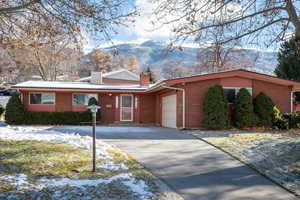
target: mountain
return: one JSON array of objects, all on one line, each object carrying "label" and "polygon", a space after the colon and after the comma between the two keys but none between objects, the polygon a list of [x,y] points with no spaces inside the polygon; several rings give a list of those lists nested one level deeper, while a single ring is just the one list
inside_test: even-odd
[{"label": "mountain", "polygon": [[[100,49],[105,52],[115,54],[121,55],[125,57],[132,56],[136,56],[138,63],[142,69],[149,67],[154,70],[158,71],[167,66],[170,66],[171,63],[176,63],[188,69],[194,68],[199,65],[199,63],[205,62],[207,51],[208,53],[209,49],[204,47],[200,48],[192,47],[184,47],[181,49],[175,49],[171,51],[167,51],[167,44],[150,40],[140,44],[128,43],[115,45]],[[251,49],[235,49],[229,56],[229,60],[230,66],[237,68],[250,68],[253,70],[264,73],[272,74],[277,64],[277,52],[262,51]],[[198,52],[201,52],[203,59],[201,60],[197,59]]]}]

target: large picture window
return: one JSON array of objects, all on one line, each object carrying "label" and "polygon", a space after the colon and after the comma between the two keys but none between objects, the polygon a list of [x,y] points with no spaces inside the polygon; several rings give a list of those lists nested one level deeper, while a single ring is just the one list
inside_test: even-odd
[{"label": "large picture window", "polygon": [[29,94],[30,104],[55,104],[55,93],[31,93]]},{"label": "large picture window", "polygon": [[97,99],[98,99],[97,96],[97,94],[73,94],[73,105],[88,105],[89,99],[93,98],[93,97]]},{"label": "large picture window", "polygon": [[[227,99],[228,103],[234,103],[234,102],[236,98],[237,94],[241,88],[224,88],[224,90],[227,96]],[[251,96],[252,94],[252,88],[246,88],[250,94]]]}]

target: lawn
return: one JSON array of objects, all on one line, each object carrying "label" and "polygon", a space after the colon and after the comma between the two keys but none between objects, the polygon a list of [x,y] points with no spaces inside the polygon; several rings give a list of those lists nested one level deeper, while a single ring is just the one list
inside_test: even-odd
[{"label": "lawn", "polygon": [[74,134],[64,134],[59,132],[29,127],[0,127],[0,199],[89,199],[120,199],[124,200],[153,199],[166,199],[158,184],[157,179],[135,160],[125,153],[120,150],[101,141],[97,140],[97,169],[95,173],[91,172],[92,167],[90,147],[91,137],[84,137]]},{"label": "lawn", "polygon": [[242,132],[236,131],[232,132],[228,131],[220,132],[222,131],[194,131],[192,134],[218,147],[257,170],[271,179],[294,193],[300,197],[300,136],[296,133],[291,134],[289,133],[260,133],[241,131]]}]

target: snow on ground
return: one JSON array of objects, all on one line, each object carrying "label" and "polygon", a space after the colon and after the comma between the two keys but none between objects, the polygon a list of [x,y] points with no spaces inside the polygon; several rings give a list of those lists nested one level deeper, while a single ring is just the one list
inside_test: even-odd
[{"label": "snow on ground", "polygon": [[100,169],[98,168],[105,169],[114,171],[123,170],[128,170],[128,167],[126,166],[122,163],[118,164],[111,162],[107,162],[96,166],[96,168]]},{"label": "snow on ground", "polygon": [[0,96],[0,105],[3,105],[1,106],[6,107],[6,105],[10,97],[11,96]]},{"label": "snow on ground", "polygon": [[[60,142],[77,146],[78,147],[82,147],[91,150],[92,148],[92,138],[88,136],[81,136],[78,134],[73,133],[67,134],[52,130],[48,130],[44,128],[33,127],[27,126],[20,126],[16,127],[9,126],[5,127],[0,127],[0,139],[13,140],[15,141],[26,140],[49,141]],[[96,140],[96,144],[97,146],[96,151],[97,155],[105,159],[113,159],[107,152],[107,150],[113,150],[114,148],[106,143],[105,143],[100,140]]]},{"label": "snow on ground", "polygon": [[[28,194],[30,198],[39,199],[56,199],[60,200],[65,199],[97,199],[100,197],[108,197],[104,199],[152,199],[154,194],[150,190],[148,186],[144,180],[135,178],[131,173],[120,173],[107,179],[83,179],[55,178],[42,177],[35,179],[34,183],[30,183],[30,178],[23,174],[8,175],[0,173],[0,183],[12,184],[16,189],[16,191],[8,194],[0,194],[0,199],[28,199]],[[18,141],[25,140],[48,141],[66,143],[91,150],[92,138],[88,136],[81,136],[77,134],[63,133],[53,130],[47,130],[47,127],[40,127],[20,126],[16,127],[10,126],[5,127],[0,127],[0,139],[5,140],[11,140]],[[114,163],[112,156],[106,151],[111,150],[116,150],[112,146],[105,143],[98,139],[96,153],[107,161],[97,167],[115,171],[122,170],[128,170],[128,167],[122,163]]]},{"label": "snow on ground", "polygon": [[279,184],[300,196],[300,135],[292,135],[281,133],[281,134],[261,132],[262,133],[247,131],[200,131],[196,130],[194,131],[186,131],[185,133],[191,134],[206,141],[215,145],[249,165]]},{"label": "snow on ground", "polygon": [[17,191],[22,191],[27,190],[34,191],[38,191],[42,190],[46,188],[51,189],[55,188],[56,190],[56,197],[64,197],[57,194],[59,193],[58,190],[67,187],[76,187],[80,188],[90,186],[96,187],[100,184],[109,184],[115,181],[119,181],[130,189],[130,191],[141,197],[141,199],[152,197],[152,193],[148,191],[148,187],[143,180],[137,180],[131,176],[133,175],[129,173],[125,173],[123,174],[119,174],[112,177],[108,179],[73,179],[65,178],[57,179],[41,178],[35,181],[35,184],[31,184],[28,180],[27,175],[23,174],[17,174],[13,176],[9,175],[4,176],[0,176],[0,181],[3,182],[9,183],[15,186]]}]

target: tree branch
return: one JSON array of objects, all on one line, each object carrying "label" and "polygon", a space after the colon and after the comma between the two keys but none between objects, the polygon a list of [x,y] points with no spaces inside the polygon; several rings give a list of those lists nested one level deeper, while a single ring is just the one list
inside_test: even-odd
[{"label": "tree branch", "polygon": [[4,8],[0,8],[0,15],[9,13],[13,13],[14,12],[28,7],[35,4],[40,3],[41,3],[41,0],[33,0],[27,3],[25,3],[19,6],[13,7]]}]

